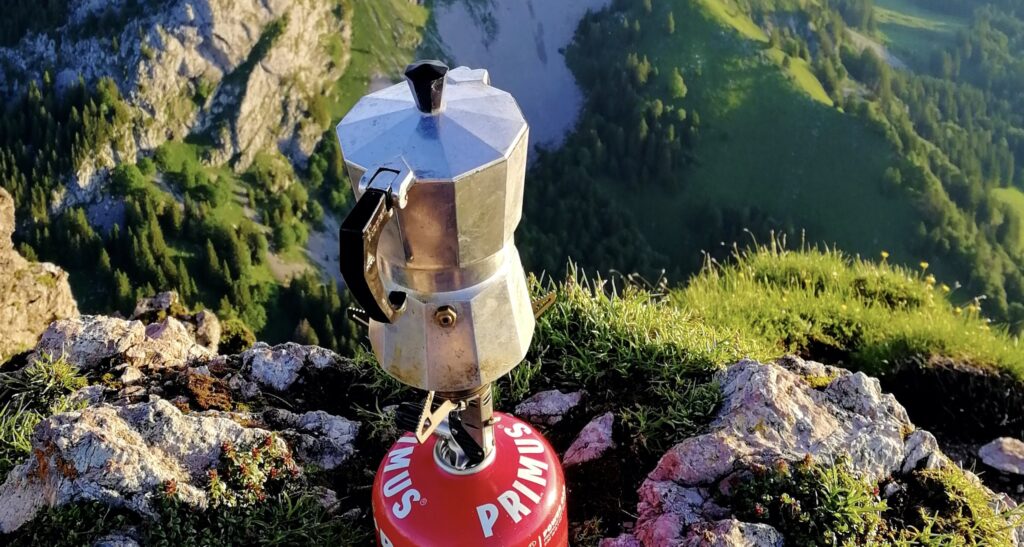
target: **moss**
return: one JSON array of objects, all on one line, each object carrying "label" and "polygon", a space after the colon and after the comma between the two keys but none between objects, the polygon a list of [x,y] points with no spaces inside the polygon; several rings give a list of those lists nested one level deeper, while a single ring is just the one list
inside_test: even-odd
[{"label": "moss", "polygon": [[255,335],[252,331],[245,323],[238,319],[233,318],[227,320],[222,323],[222,332],[219,347],[221,355],[232,355],[241,353],[252,347],[256,341]]},{"label": "moss", "polygon": [[223,380],[202,374],[192,373],[186,373],[181,376],[179,381],[190,400],[196,407],[202,410],[208,410],[212,409],[226,411],[232,410],[234,403],[232,399],[230,390]]},{"label": "moss", "polygon": [[990,495],[977,478],[968,475],[958,468],[950,466],[940,469],[916,471],[903,481],[903,488],[884,515],[896,531],[892,534],[895,543],[911,545],[1011,546],[1011,523],[1020,518],[1020,510],[999,511],[990,504]]},{"label": "moss", "polygon": [[804,379],[812,388],[817,389],[823,389],[829,385],[834,379],[834,376],[824,375],[813,375],[809,376],[805,376]]},{"label": "moss", "polygon": [[57,283],[56,276],[48,273],[43,273],[36,276],[36,282],[40,285],[51,289],[56,287]]}]

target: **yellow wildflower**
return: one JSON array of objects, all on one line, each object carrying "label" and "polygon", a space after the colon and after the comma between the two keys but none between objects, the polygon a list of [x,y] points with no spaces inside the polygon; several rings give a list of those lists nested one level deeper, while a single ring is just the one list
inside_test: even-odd
[{"label": "yellow wildflower", "polygon": [[888,251],[883,250],[883,251],[880,252],[883,261],[887,259],[890,255]]},{"label": "yellow wildflower", "polygon": [[947,293],[949,293],[951,290],[949,286],[945,284],[942,284],[941,287],[942,292]]},{"label": "yellow wildflower", "polygon": [[927,270],[929,266],[929,263],[925,261],[921,261],[919,264],[920,268],[923,270]]}]

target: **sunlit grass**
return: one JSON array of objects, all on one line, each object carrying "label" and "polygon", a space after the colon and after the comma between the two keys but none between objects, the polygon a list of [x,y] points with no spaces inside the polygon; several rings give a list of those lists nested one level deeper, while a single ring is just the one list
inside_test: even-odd
[{"label": "sunlit grass", "polygon": [[972,300],[966,305],[953,304],[948,297],[955,289],[934,278],[925,262],[915,269],[890,264],[888,258],[871,260],[850,257],[838,251],[809,249],[794,252],[775,244],[736,253],[735,260],[726,264],[710,264],[684,288],[673,292],[672,299],[681,309],[717,328],[728,328],[742,333],[753,343],[772,346],[776,353],[803,352],[848,355],[850,366],[880,373],[911,356],[940,356],[1007,371],[1024,380],[1024,348],[1002,328],[991,324],[983,315],[984,299]]}]

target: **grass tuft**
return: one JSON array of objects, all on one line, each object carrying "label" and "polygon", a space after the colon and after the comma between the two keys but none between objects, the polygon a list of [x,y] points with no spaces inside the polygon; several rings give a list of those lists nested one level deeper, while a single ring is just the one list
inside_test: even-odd
[{"label": "grass tuft", "polygon": [[0,482],[12,468],[31,453],[31,434],[38,423],[48,416],[77,409],[67,396],[86,385],[86,381],[76,368],[63,359],[44,355],[19,371],[0,373]]}]

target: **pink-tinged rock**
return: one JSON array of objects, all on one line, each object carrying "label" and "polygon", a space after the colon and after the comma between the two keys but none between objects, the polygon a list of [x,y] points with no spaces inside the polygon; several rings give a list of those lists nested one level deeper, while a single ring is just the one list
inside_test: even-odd
[{"label": "pink-tinged rock", "polygon": [[709,490],[705,488],[685,487],[671,481],[658,481],[647,479],[638,491],[639,496],[638,513],[645,516],[657,515],[643,520],[634,532],[637,538],[645,545],[678,545],[685,529],[697,524],[729,517],[729,511],[717,505],[711,498]]},{"label": "pink-tinged rock", "polygon": [[580,404],[582,397],[582,392],[563,393],[557,390],[549,390],[536,393],[515,407],[515,415],[531,423],[538,425],[554,426],[560,422],[568,412]]},{"label": "pink-tinged rock", "polygon": [[[784,543],[783,536],[771,526],[764,524],[757,524],[741,522],[734,519],[728,519],[715,522],[704,523],[692,527],[682,542],[670,544],[684,547],[781,547]],[[658,545],[670,545],[669,543]]]},{"label": "pink-tinged rock", "polygon": [[624,533],[614,538],[606,538],[601,540],[598,547],[644,547],[634,535],[628,533]]},{"label": "pink-tinged rock", "polygon": [[566,452],[563,461],[563,467],[570,467],[595,460],[604,455],[607,451],[615,446],[612,436],[612,431],[614,420],[614,415],[611,411],[596,418],[586,425]]},{"label": "pink-tinged rock", "polygon": [[[729,520],[729,511],[713,502],[708,492],[732,490],[732,481],[741,480],[741,473],[753,464],[771,465],[780,460],[796,461],[809,454],[819,461],[832,461],[841,456],[848,457],[852,467],[874,481],[909,467],[937,465],[942,458],[930,435],[918,431],[904,439],[904,432],[914,429],[906,413],[891,395],[884,394],[875,378],[803,361],[795,357],[787,359],[781,366],[744,360],[716,373],[715,380],[722,388],[722,405],[705,434],[685,439],[665,453],[639,490],[638,519],[632,534],[646,547],[666,545],[778,545],[782,537],[771,527]],[[833,378],[824,388],[807,380],[808,376]]]},{"label": "pink-tinged rock", "polygon": [[101,316],[79,316],[52,323],[44,333],[30,359],[40,358],[45,355],[64,359],[83,370],[88,370],[104,364],[119,361],[143,370],[152,370],[169,368],[180,369],[193,362],[208,360],[214,356],[209,350],[197,344],[182,323],[171,317],[145,327],[141,322]]},{"label": "pink-tinged rock", "polygon": [[980,448],[978,453],[980,458],[986,465],[1007,473],[1024,474],[1024,442],[1015,438],[1003,437],[994,440]]}]

